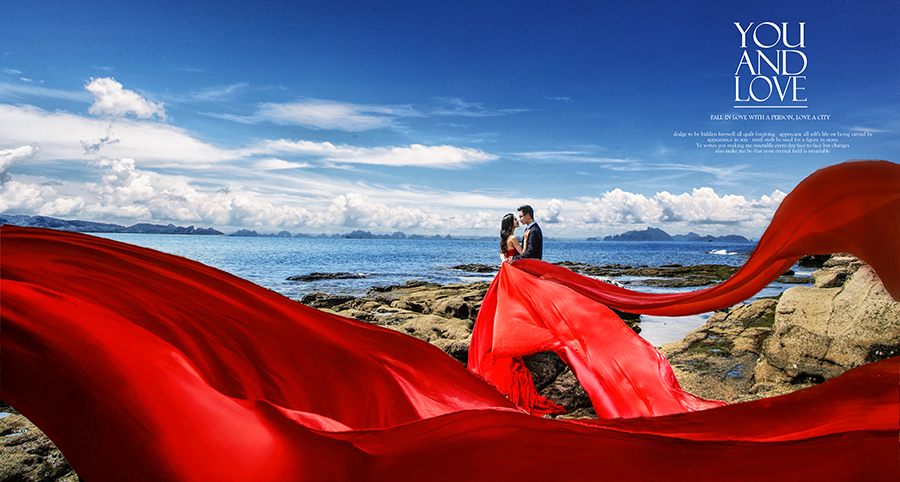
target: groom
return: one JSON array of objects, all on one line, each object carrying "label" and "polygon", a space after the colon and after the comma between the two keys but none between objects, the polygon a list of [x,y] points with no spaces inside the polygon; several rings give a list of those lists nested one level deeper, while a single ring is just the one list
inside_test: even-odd
[{"label": "groom", "polygon": [[524,251],[520,254],[507,258],[508,262],[526,258],[538,259],[542,259],[542,233],[540,227],[534,220],[534,213],[531,205],[523,205],[518,208],[519,220],[525,227],[524,243],[525,243]]}]

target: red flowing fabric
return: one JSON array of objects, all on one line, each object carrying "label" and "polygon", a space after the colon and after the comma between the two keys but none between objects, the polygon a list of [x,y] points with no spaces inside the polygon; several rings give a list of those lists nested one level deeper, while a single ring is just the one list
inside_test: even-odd
[{"label": "red flowing fabric", "polygon": [[[682,478],[753,478],[777,480],[895,480],[899,477],[898,358],[866,365],[820,385],[785,396],[673,415],[586,421],[549,420],[532,416],[434,346],[398,333],[320,312],[223,272],[180,257],[81,234],[5,226],[0,229],[0,397],[37,424],[57,444],[84,481],[472,480],[514,481],[584,477],[617,479]],[[639,370],[652,381],[631,387],[636,405],[647,406],[646,391],[668,380],[659,359],[636,368],[603,358],[590,338],[619,335],[583,320],[550,323],[546,310],[533,315],[569,338],[553,338],[538,329],[492,326],[498,354],[515,354],[521,347],[518,336],[537,347],[561,350],[581,378],[594,376],[603,387],[609,374],[589,371],[598,364],[611,371]],[[500,282],[510,282],[503,293],[533,299],[530,288],[578,291],[507,267],[490,290],[497,295]],[[896,288],[897,243],[884,243],[879,265],[850,245],[833,242],[839,250],[855,252],[871,263],[888,286],[891,265]],[[600,304],[586,296],[571,294],[575,312],[595,315]],[[897,214],[896,164],[893,177],[875,183],[872,192],[894,181],[893,198],[885,201]],[[523,310],[493,296],[494,313],[519,313]],[[682,392],[672,395],[682,408],[707,403]],[[800,230],[815,247],[817,236],[842,236],[836,231]],[[882,172],[880,163],[858,163],[854,168]],[[869,205],[850,203],[860,217],[872,211]],[[881,219],[897,232],[896,216]],[[783,244],[802,251],[796,240]]]},{"label": "red flowing fabric", "polygon": [[872,265],[895,300],[900,297],[900,165],[883,161],[850,162],[822,169],[801,182],[783,201],[747,263],[725,282],[707,289],[677,294],[649,294],[624,289],[539,260],[522,260],[503,265],[486,296],[476,322],[469,353],[469,368],[491,383],[521,407],[536,415],[555,412],[556,405],[537,394],[529,372],[524,367],[520,357],[542,351],[555,351],[568,364],[591,399],[600,418],[652,416],[707,409],[722,404],[697,398],[681,389],[668,362],[656,349],[629,329],[607,306],[630,312],[673,316],[703,313],[736,304],[752,296],[794,264],[803,255],[847,251]]}]

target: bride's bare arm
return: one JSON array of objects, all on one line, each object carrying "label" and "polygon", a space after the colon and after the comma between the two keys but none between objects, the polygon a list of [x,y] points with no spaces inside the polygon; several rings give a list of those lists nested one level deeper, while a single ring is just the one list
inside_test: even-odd
[{"label": "bride's bare arm", "polygon": [[[521,254],[524,250],[522,246],[514,235],[511,235],[507,241],[507,246],[512,248],[516,250],[518,254]],[[527,240],[527,233],[526,238]]]}]

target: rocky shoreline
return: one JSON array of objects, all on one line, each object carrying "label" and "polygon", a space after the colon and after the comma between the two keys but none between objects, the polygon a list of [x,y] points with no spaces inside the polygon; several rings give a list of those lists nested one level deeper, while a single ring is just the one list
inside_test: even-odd
[{"label": "rocky shoreline", "polygon": [[[796,276],[791,270],[780,277],[778,282],[798,284],[775,298],[760,299],[716,312],[699,328],[688,333],[683,340],[658,347],[669,360],[682,387],[698,396],[732,403],[780,395],[823,382],[857,366],[900,354],[900,303],[891,299],[870,267],[851,255],[805,256],[800,265],[817,269],[812,276]],[[411,280],[404,284],[373,288],[363,297],[317,293],[306,294],[300,301],[308,306],[405,333],[435,345],[465,365],[468,347],[477,313],[489,285],[485,282],[443,285]],[[638,267],[619,265],[596,266],[565,262],[559,264],[576,272],[622,284],[616,277],[642,277],[629,283],[647,286],[705,286],[723,281],[738,269],[721,265]],[[564,363],[553,353],[538,353],[525,359],[540,393],[565,407],[568,413],[557,418],[589,418],[595,416],[588,397]],[[640,334],[640,315],[618,312],[625,323]],[[488,266],[468,265],[453,268],[483,272]]]},{"label": "rocky shoreline", "polygon": [[[682,388],[701,397],[733,403],[780,395],[826,381],[854,367],[900,354],[900,304],[889,297],[873,269],[855,257],[841,254],[806,258],[801,261],[819,269],[810,277],[796,277],[790,272],[778,281],[813,284],[791,287],[777,298],[760,299],[716,312],[701,327],[688,333],[683,340],[658,347],[671,363]],[[477,314],[489,285],[485,282],[442,285],[413,280],[400,285],[373,287],[364,297],[310,292],[299,301],[307,306],[399,331],[433,344],[464,364],[467,360],[469,343]],[[0,401],[0,411],[12,413],[0,419],[0,480],[43,481],[80,481],[55,446],[33,424]],[[616,282],[616,277],[643,277],[632,285],[671,281],[670,286],[702,286],[717,283],[731,275],[737,268],[717,265],[641,267],[615,265],[593,266],[574,263],[559,263],[572,270]],[[525,358],[539,392],[566,408],[568,413],[555,418],[595,418],[590,400],[567,366],[553,353],[538,353]],[[625,323],[640,333],[640,315],[620,313]],[[452,269],[483,272],[496,271],[496,267],[469,265]]]}]

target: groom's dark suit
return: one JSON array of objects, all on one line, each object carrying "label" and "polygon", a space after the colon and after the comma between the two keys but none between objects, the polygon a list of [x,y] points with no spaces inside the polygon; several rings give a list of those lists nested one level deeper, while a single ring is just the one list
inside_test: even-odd
[{"label": "groom's dark suit", "polygon": [[542,233],[538,224],[535,222],[525,231],[527,236],[526,245],[522,253],[511,258],[513,260],[528,258],[537,259],[542,259]]}]

